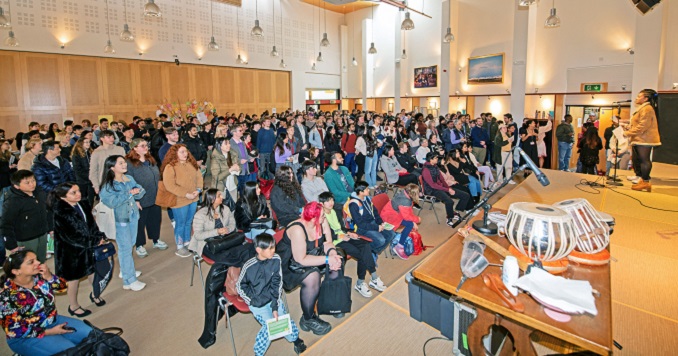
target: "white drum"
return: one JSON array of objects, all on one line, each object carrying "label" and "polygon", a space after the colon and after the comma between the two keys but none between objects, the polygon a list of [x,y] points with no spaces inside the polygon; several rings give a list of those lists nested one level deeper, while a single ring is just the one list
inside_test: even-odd
[{"label": "white drum", "polygon": [[576,250],[583,253],[590,254],[598,253],[607,247],[609,243],[610,229],[609,225],[588,201],[582,198],[560,201],[552,206],[566,211],[573,219],[575,230],[577,235]]},{"label": "white drum", "polygon": [[530,259],[545,262],[561,260],[566,257],[574,249],[577,236],[574,230],[572,218],[567,212],[549,205],[534,203],[519,202],[511,204],[507,214],[505,232],[511,244],[519,251]]}]

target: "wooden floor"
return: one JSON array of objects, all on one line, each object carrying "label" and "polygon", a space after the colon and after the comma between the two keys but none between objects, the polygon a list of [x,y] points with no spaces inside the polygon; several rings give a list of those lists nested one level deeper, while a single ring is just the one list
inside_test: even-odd
[{"label": "wooden floor", "polygon": [[[675,282],[678,278],[678,214],[651,210],[642,207],[634,200],[608,190],[583,187],[589,194],[558,182],[562,172],[546,171],[552,182],[548,195],[531,176],[524,184],[507,186],[494,200],[501,198],[512,189],[511,194],[497,203],[497,207],[507,207],[511,201],[537,201],[550,203],[572,197],[586,197],[598,208],[617,217],[618,223],[611,244],[612,255],[618,260],[612,266],[614,338],[625,347],[616,353],[632,355],[669,355],[678,349],[678,293]],[[230,338],[223,322],[219,326],[218,341],[210,348],[204,351],[197,342],[203,327],[203,295],[198,275],[193,287],[189,287],[191,260],[177,257],[171,249],[164,251],[153,250],[148,243],[149,256],[143,259],[134,257],[137,269],[144,273],[139,279],[149,285],[141,292],[123,291],[120,279],[115,278],[103,295],[109,304],[101,308],[94,306],[87,297],[91,289],[87,282],[81,283],[79,299],[83,307],[94,311],[88,320],[101,327],[120,326],[125,330],[123,336],[130,345],[133,355],[187,355],[191,354],[222,355],[231,353]],[[403,276],[430,254],[431,250],[405,261],[380,257],[378,272],[389,288],[368,299],[353,291],[353,311],[343,319],[323,317],[334,326],[329,334],[321,338],[302,331],[301,336],[309,346],[308,355],[421,355],[424,342],[431,337],[440,336],[438,331],[409,317],[407,289]],[[647,205],[678,210],[678,167],[655,164],[653,182],[655,186],[652,194],[631,192],[627,181],[618,191],[639,198]],[[420,228],[425,244],[437,246],[456,232],[444,223],[444,206],[435,204],[442,224],[437,224],[434,214],[428,210],[422,211],[423,222]],[[260,327],[250,314],[238,314],[232,320],[238,354],[251,355],[254,337]],[[427,355],[451,355],[451,343],[435,339],[426,348]],[[292,345],[282,339],[271,344],[268,355],[294,355]],[[296,290],[288,296],[292,316],[297,321],[301,314]],[[173,238],[171,226],[164,214],[161,238],[172,246]],[[57,296],[58,311],[67,316],[67,297]],[[349,260],[346,274],[355,279],[356,263]],[[5,342],[0,342],[0,355],[11,354]]]}]

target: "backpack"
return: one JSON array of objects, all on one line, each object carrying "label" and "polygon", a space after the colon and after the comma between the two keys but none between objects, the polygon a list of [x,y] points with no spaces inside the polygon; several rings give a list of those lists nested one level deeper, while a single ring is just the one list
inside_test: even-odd
[{"label": "backpack", "polygon": [[354,202],[358,205],[361,215],[363,211],[363,206],[362,202],[358,199],[354,198],[350,198],[343,206],[344,220],[345,228],[349,231],[355,232],[358,228],[351,216],[351,213],[349,207],[350,203]]},{"label": "backpack", "polygon": [[419,255],[429,247],[433,247],[424,245],[422,239],[421,234],[417,231],[411,231],[409,235],[413,243],[413,255]]},{"label": "backpack", "polygon": [[[415,253],[415,248],[413,240],[411,236],[411,235],[406,238],[406,241],[403,247],[404,247],[404,253],[409,256]],[[391,244],[394,248],[399,242],[401,235],[400,233],[396,233],[391,243]]]}]

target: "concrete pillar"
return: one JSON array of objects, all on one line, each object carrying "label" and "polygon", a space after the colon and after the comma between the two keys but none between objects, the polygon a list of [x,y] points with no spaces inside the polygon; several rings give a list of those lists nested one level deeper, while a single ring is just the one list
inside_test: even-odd
[{"label": "concrete pillar", "polygon": [[367,102],[367,98],[374,97],[374,57],[380,54],[367,54],[373,38],[372,33],[372,20],[368,18],[362,21],[362,44],[361,48],[362,58],[362,65],[363,69],[362,73],[362,92],[363,110],[374,110],[374,108],[368,108]]},{"label": "concrete pillar", "polygon": [[439,101],[440,105],[439,113],[442,117],[449,112],[450,80],[450,44],[443,41],[444,36],[446,35],[447,29],[450,25],[450,15],[451,11],[450,0],[442,1],[441,6],[441,30],[439,40],[441,44],[441,65],[438,73],[440,93]]},{"label": "concrete pillar", "polygon": [[506,66],[512,66],[510,90],[511,94],[510,101],[510,111],[514,118],[514,120],[519,126],[522,122],[525,114],[526,70],[526,65],[528,65],[528,42],[534,43],[536,32],[536,18],[537,6],[525,7],[518,6],[518,0],[514,0],[514,14],[513,57],[509,59],[505,59]]},{"label": "concrete pillar", "polygon": [[[400,103],[402,82],[401,84],[402,76],[402,68],[407,68],[406,63],[407,60],[400,59],[402,54],[403,49],[407,50],[402,43],[402,39],[401,20],[401,16],[394,16],[395,35],[394,42],[395,40],[394,53],[395,62],[394,81],[394,113],[399,112],[401,107]],[[408,57],[410,54],[408,50]]]},{"label": "concrete pillar", "polygon": [[[633,67],[632,94],[634,98],[637,93],[645,88],[657,90],[659,88],[660,66],[660,59],[662,52],[662,42],[663,14],[667,8],[665,3],[661,3],[650,12],[644,15],[638,15],[636,18],[636,26],[633,46],[635,51],[633,58],[634,62]],[[634,109],[635,105],[632,101],[632,113]]]}]

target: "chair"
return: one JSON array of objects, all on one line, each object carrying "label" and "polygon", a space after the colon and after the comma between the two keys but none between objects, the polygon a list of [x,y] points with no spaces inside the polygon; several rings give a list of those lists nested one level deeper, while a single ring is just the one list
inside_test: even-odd
[{"label": "chair", "polygon": [[274,237],[276,245],[278,245],[282,239],[285,231],[285,229],[284,228],[277,231],[276,232],[273,237]]},{"label": "chair", "polygon": [[423,210],[423,204],[427,204],[426,203],[430,204],[430,209],[428,210],[433,210],[438,224],[440,224],[439,218],[437,214],[437,212],[434,206],[434,204],[436,201],[435,197],[423,194],[424,189],[425,187],[424,182],[422,176],[418,176],[418,181],[419,185],[422,190],[423,197],[421,201],[422,203],[422,208],[418,212],[418,216],[420,216],[421,210]]},{"label": "chair", "polygon": [[[219,307],[223,311],[226,316],[227,320],[227,327],[229,330],[231,338],[233,350],[233,354],[237,356],[237,353],[230,316],[228,312],[228,306],[233,305],[239,312],[244,313],[249,313],[250,309],[243,299],[239,296],[234,296],[229,294],[224,291],[218,301]],[[219,314],[219,309],[217,309],[217,316],[216,318],[218,327]]]},{"label": "chair", "polygon": [[204,289],[205,285],[204,284],[204,279],[201,264],[204,260],[208,265],[213,265],[214,261],[207,257],[203,255],[199,255],[195,252],[193,252],[192,261],[192,270],[191,275],[190,286],[193,286],[194,272],[197,265],[200,275],[202,284]]}]

